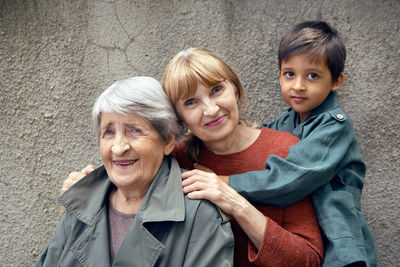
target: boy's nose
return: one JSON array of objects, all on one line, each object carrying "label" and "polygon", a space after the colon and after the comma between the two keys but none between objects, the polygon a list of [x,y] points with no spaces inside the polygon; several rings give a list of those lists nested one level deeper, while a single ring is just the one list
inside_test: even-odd
[{"label": "boy's nose", "polygon": [[298,78],[296,79],[295,80],[293,85],[293,89],[297,91],[305,91],[306,89],[305,84],[303,80],[304,79]]}]

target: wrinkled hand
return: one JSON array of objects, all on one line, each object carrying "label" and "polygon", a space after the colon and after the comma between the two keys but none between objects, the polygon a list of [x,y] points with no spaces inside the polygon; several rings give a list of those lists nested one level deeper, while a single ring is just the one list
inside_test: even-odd
[{"label": "wrinkled hand", "polygon": [[92,164],[90,164],[80,171],[75,171],[70,173],[67,178],[63,183],[61,190],[60,195],[64,193],[67,190],[74,184],[91,172],[97,168]]},{"label": "wrinkled hand", "polygon": [[235,215],[234,213],[240,211],[250,204],[239,194],[232,188],[220,179],[215,173],[203,171],[199,169],[195,169],[182,173],[182,179],[183,177],[182,185],[184,193],[188,195],[189,198],[194,199],[206,199],[212,202],[220,208],[226,213],[230,215]]},{"label": "wrinkled hand", "polygon": [[[196,163],[194,165],[196,169],[197,169],[201,170],[205,172],[214,173],[214,171],[213,171],[207,167],[203,165]],[[218,177],[224,182],[229,185],[229,176],[223,176],[219,175]]]},{"label": "wrinkled hand", "polygon": [[265,216],[243,197],[232,188],[213,172],[209,169],[203,166],[196,164],[195,167],[199,168],[182,173],[183,182],[182,183],[184,193],[187,193],[189,198],[194,199],[206,199],[212,202],[226,213],[234,217],[256,248],[259,249],[261,245],[267,221]]}]

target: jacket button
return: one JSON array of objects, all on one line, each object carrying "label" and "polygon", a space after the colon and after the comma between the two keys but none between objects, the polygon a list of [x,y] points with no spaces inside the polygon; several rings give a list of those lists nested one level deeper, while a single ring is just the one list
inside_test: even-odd
[{"label": "jacket button", "polygon": [[340,120],[344,118],[345,117],[341,114],[338,114],[336,115],[337,119],[341,119]]}]

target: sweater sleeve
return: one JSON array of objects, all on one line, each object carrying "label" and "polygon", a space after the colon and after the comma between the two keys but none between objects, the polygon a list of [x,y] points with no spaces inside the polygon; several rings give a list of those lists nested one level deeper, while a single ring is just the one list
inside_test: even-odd
[{"label": "sweater sleeve", "polygon": [[320,187],[330,182],[338,171],[351,165],[351,175],[356,179],[351,179],[356,182],[362,187],[365,171],[365,165],[362,161],[355,138],[351,121],[347,119],[339,121],[328,115],[322,116],[307,127],[308,132],[305,133],[300,141],[289,149],[289,155],[284,159],[274,155],[267,158],[265,170],[248,172],[243,174],[231,175],[229,178],[229,185],[250,201],[267,205],[275,205],[279,207],[285,207],[302,199]]},{"label": "sweater sleeve", "polygon": [[248,256],[250,262],[258,266],[320,266],[323,259],[323,243],[316,218],[313,209],[310,198],[306,198],[301,201],[294,204],[286,209],[284,213],[283,227],[279,225],[267,217],[267,222],[261,246],[258,251],[249,241],[248,248]]}]

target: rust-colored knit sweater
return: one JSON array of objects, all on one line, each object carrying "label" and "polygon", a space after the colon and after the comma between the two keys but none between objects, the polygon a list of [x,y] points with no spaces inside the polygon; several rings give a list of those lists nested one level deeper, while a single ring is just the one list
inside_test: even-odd
[{"label": "rust-colored knit sweater", "polygon": [[[306,198],[285,209],[281,209],[273,206],[255,205],[267,218],[267,222],[261,246],[259,250],[254,247],[235,220],[231,220],[235,241],[235,251],[234,265],[238,267],[255,266],[318,266],[322,263],[323,251],[323,242],[310,198]],[[272,154],[285,158],[289,152],[289,147],[297,143],[299,139],[288,133],[280,132],[266,128],[262,128],[261,134],[252,145],[243,151],[227,155],[218,155],[205,149],[201,150],[199,163],[211,169],[219,175],[229,175],[264,169],[267,157]],[[182,168],[190,169],[194,166],[185,155],[185,148],[183,144],[176,144],[174,154]]]}]

